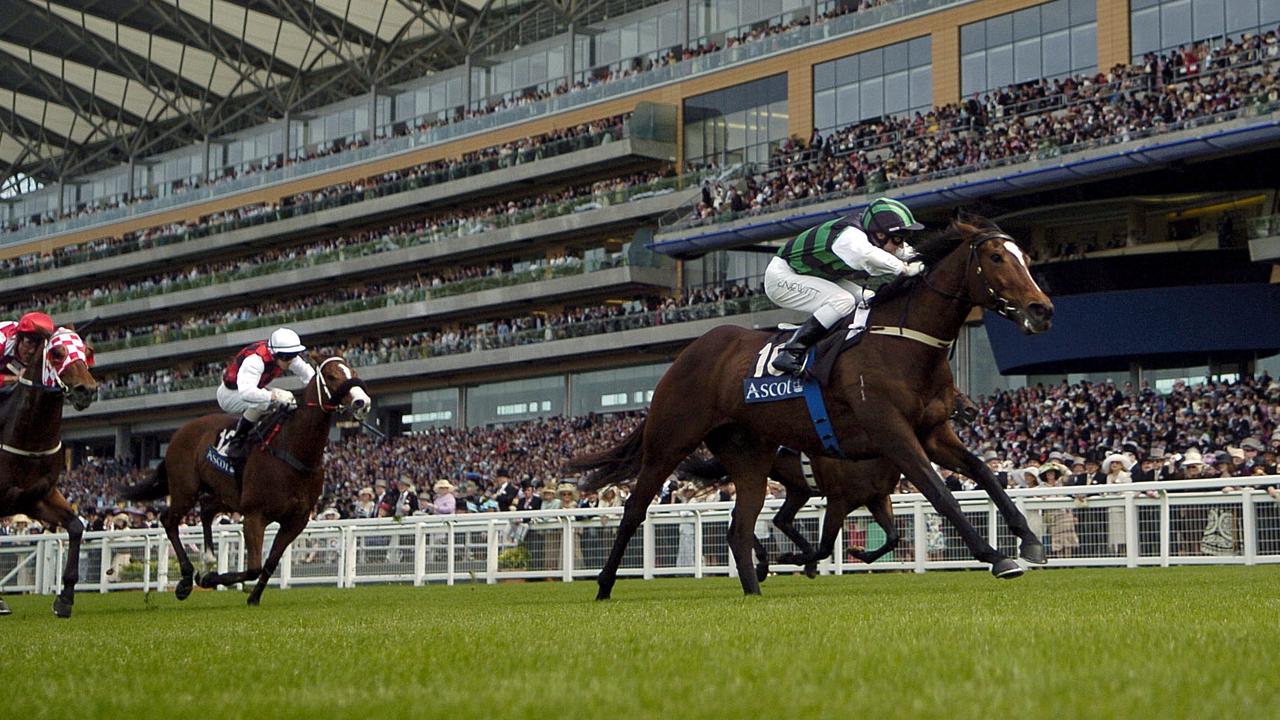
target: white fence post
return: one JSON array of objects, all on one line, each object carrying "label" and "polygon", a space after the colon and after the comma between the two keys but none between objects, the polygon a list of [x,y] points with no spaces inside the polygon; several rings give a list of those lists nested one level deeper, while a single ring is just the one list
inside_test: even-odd
[{"label": "white fence post", "polygon": [[356,563],[356,541],[355,526],[346,526],[341,529],[342,536],[340,559],[342,569],[339,579],[339,587],[351,588],[355,587]]},{"label": "white fence post", "polygon": [[[988,522],[987,526],[988,534],[988,543],[994,548],[999,548],[999,518],[998,511],[994,503],[989,503],[988,510]],[[1019,511],[1023,510],[1019,504]]]},{"label": "white fence post", "polygon": [[574,562],[574,539],[573,516],[567,515],[561,519],[563,525],[562,534],[562,542],[561,546],[562,556],[562,580],[567,583],[573,581]]},{"label": "white fence post", "polygon": [[446,579],[447,585],[451,586],[455,584],[455,570],[456,560],[455,555],[456,539],[455,535],[456,525],[453,520],[446,521],[446,528],[448,533],[447,540]]},{"label": "white fence post", "polygon": [[151,570],[152,536],[149,534],[144,536],[143,571],[143,587],[142,589],[144,593],[150,591]]},{"label": "white fence post", "polygon": [[1124,493],[1124,509],[1126,556],[1126,566],[1132,568],[1137,567],[1139,558],[1138,531],[1138,516],[1136,502],[1136,493],[1129,491]]},{"label": "white fence post", "polygon": [[487,537],[486,568],[486,580],[487,584],[496,584],[499,567],[499,558],[500,548],[498,522],[491,519],[488,523]]},{"label": "white fence post", "polygon": [[[110,540],[109,535],[104,535],[101,540],[102,544],[100,550],[100,581],[99,593],[107,593],[110,577],[108,573],[111,571],[111,563]],[[38,565],[38,571],[40,570]]]},{"label": "white fence post", "polygon": [[166,592],[168,585],[169,556],[171,551],[170,544],[167,539],[162,537],[159,542],[158,557],[157,580],[157,591],[161,593]]},{"label": "white fence post", "polygon": [[656,537],[652,513],[647,513],[642,526],[643,564],[643,578],[647,580],[653,579],[655,575],[654,571],[656,566]]},{"label": "white fence post", "polygon": [[1159,494],[1160,500],[1160,514],[1159,518],[1160,528],[1160,567],[1169,567],[1171,544],[1171,513],[1169,495],[1167,491],[1161,490]]},{"label": "white fence post", "polygon": [[927,552],[927,534],[924,505],[922,501],[918,500],[913,503],[912,511],[913,517],[914,563],[914,572],[923,574],[926,570]]},{"label": "white fence post", "polygon": [[1243,549],[1244,561],[1246,565],[1256,565],[1257,548],[1256,508],[1253,497],[1253,488],[1247,487],[1241,489]]},{"label": "white fence post", "polygon": [[294,549],[294,542],[284,549],[281,558],[279,568],[279,585],[280,589],[288,589],[292,579],[292,560]]},{"label": "white fence post", "polygon": [[424,584],[426,575],[426,529],[424,523],[418,522],[415,526],[414,549],[414,571],[413,582],[414,586],[419,587]]},{"label": "white fence post", "polygon": [[[217,572],[220,574],[225,574],[229,572],[229,544],[227,541],[227,532],[219,532],[217,539],[218,550],[217,555]],[[226,589],[225,586],[219,586],[216,590],[220,592]]]},{"label": "white fence post", "polygon": [[695,529],[694,542],[694,577],[699,579],[703,577],[704,571],[704,560],[703,515],[702,510],[694,507],[694,525]]}]

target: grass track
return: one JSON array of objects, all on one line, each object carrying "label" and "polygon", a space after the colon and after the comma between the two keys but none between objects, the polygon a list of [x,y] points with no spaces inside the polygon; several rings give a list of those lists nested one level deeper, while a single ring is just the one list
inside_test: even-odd
[{"label": "grass track", "polygon": [[242,593],[198,592],[181,605],[170,594],[152,598],[149,608],[139,592],[80,596],[71,622],[53,619],[48,597],[9,597],[15,615],[0,619],[0,718],[131,718],[180,716],[199,718],[583,717],[902,718],[1280,718],[1280,567],[1044,571],[1004,583],[983,572],[770,578],[763,598],[743,598],[734,579],[621,581],[610,603],[593,602],[594,582],[267,591],[262,608],[246,609]]}]

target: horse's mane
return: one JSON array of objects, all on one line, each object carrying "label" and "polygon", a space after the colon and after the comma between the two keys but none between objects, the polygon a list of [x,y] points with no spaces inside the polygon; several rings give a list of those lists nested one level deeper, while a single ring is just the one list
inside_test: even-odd
[{"label": "horse's mane", "polygon": [[[923,262],[927,272],[975,235],[984,232],[1001,230],[994,222],[977,215],[963,214],[942,230],[923,233],[920,239],[911,243],[914,250],[912,260]],[[871,307],[893,300],[908,293],[923,280],[924,273],[912,277],[900,276],[878,290],[870,302]]]}]

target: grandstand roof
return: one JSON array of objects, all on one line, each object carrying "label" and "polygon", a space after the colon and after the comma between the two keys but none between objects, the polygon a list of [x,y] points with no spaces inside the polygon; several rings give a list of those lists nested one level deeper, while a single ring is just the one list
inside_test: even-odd
[{"label": "grandstand roof", "polygon": [[4,184],[24,174],[46,182],[84,173],[284,117],[285,112],[300,112],[465,63],[467,54],[500,52],[513,45],[558,33],[569,21],[606,5],[605,0],[182,0],[8,0],[0,17],[0,159],[5,165]]}]

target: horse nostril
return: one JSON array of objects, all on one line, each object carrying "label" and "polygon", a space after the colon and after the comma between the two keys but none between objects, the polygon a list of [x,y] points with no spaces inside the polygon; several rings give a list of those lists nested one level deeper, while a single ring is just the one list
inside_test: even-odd
[{"label": "horse nostril", "polygon": [[1030,303],[1027,308],[1028,311],[1035,319],[1043,321],[1051,318],[1053,314],[1053,307],[1041,303]]}]

